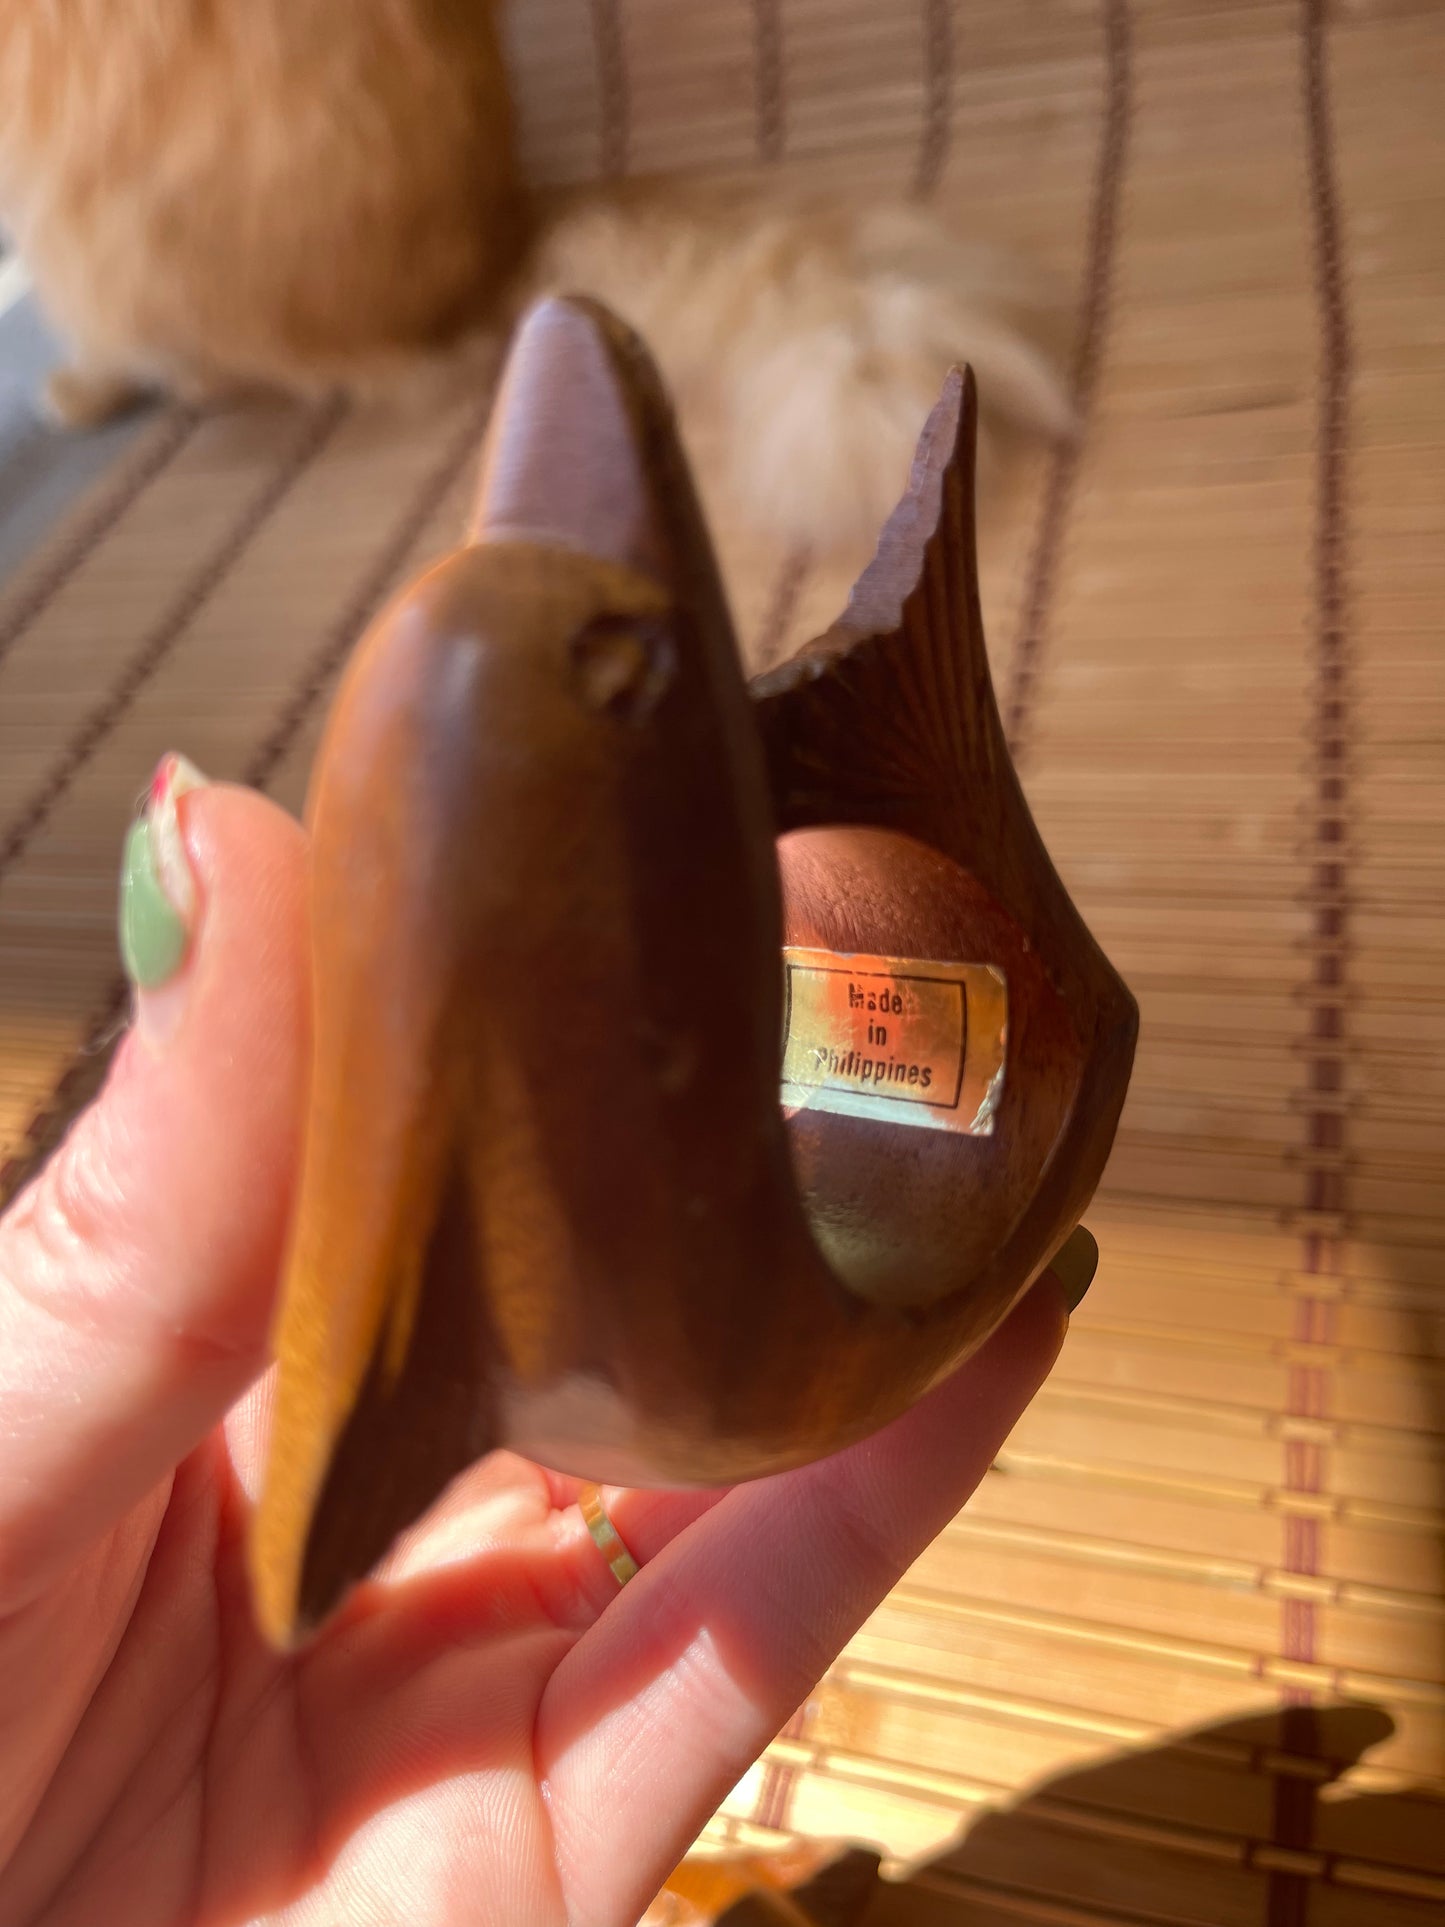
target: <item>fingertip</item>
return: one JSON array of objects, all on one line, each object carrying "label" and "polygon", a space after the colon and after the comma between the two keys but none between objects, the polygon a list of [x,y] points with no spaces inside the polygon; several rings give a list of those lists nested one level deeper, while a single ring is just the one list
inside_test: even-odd
[{"label": "fingertip", "polygon": [[274,802],[239,786],[213,785],[189,794],[181,805],[181,828],[198,890],[197,925],[187,959],[175,982],[137,995],[138,1014],[158,997],[174,1000],[174,1015],[167,1025],[137,1024],[137,1060],[129,1066],[127,1124],[135,1135],[132,1182],[204,1244],[211,1261],[191,1310],[203,1317],[208,1339],[225,1344],[256,1345],[264,1339],[299,1147],[309,1015],[309,976],[306,934],[306,838],[300,825]]},{"label": "fingertip", "polygon": [[183,830],[202,896],[201,925],[195,950],[196,992],[193,1002],[202,1022],[216,1023],[224,1014],[264,1000],[265,1031],[274,1035],[295,1027],[300,997],[305,990],[306,836],[300,824],[279,805],[251,790],[216,784],[185,799]]}]

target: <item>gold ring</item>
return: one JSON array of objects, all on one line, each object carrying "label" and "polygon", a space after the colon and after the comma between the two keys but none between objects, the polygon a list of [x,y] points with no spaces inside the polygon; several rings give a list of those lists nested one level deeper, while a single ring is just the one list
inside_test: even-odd
[{"label": "gold ring", "polygon": [[608,1515],[598,1485],[590,1484],[583,1487],[578,1496],[578,1506],[591,1536],[607,1563],[620,1588],[637,1575],[639,1567]]}]

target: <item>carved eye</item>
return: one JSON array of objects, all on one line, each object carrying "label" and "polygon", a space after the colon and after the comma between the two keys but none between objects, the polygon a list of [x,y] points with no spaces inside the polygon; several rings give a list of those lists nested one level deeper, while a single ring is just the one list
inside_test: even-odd
[{"label": "carved eye", "polygon": [[638,621],[622,617],[603,617],[592,622],[573,639],[569,652],[574,693],[585,709],[638,725],[650,717],[675,674],[675,656],[670,633],[661,622]]}]

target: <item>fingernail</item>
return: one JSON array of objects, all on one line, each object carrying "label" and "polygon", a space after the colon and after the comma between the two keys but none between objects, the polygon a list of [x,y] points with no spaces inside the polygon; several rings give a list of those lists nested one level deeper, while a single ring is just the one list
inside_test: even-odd
[{"label": "fingernail", "polygon": [[1087,1293],[1097,1270],[1099,1255],[1097,1241],[1087,1228],[1080,1224],[1073,1232],[1051,1262],[1050,1268],[1062,1285],[1071,1316]]},{"label": "fingernail", "polygon": [[168,753],[156,768],[140,814],[127,833],[123,854],[119,914],[119,944],[125,972],[140,993],[154,992],[176,977],[185,961],[198,907],[198,895],[177,812],[178,797],[205,785],[207,779],[183,757]]}]

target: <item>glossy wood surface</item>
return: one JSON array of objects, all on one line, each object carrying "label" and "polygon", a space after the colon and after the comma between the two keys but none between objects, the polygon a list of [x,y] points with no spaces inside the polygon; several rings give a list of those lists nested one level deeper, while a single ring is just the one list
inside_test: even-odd
[{"label": "glossy wood surface", "polygon": [[[393,603],[363,642],[335,706],[312,785],[315,1060],[299,1200],[278,1328],[277,1419],[250,1551],[261,1623],[283,1641],[322,1617],[459,1470],[498,1444],[599,1480],[707,1484],[760,1475],[835,1449],[893,1417],[986,1336],[1070,1233],[1098,1180],[1128,1081],[1135,1005],[1074,911],[1033,828],[1007,754],[988,678],[972,550],[972,383],[954,376],[924,433],[911,485],[841,620],[803,656],[748,691],[702,518],[655,374],[636,340],[587,303],[555,301],[536,309],[519,335],[489,434],[471,540]],[[1008,1074],[992,1138],[907,1129],[778,1105],[783,941],[925,959],[995,962],[1009,978]]]}]

